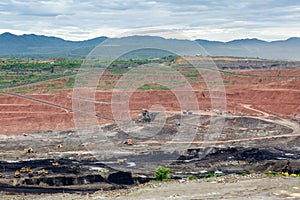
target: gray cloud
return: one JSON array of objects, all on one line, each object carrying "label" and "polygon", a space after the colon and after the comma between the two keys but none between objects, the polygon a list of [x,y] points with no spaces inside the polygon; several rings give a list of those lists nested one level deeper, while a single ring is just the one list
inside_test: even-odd
[{"label": "gray cloud", "polygon": [[77,0],[2,0],[0,3],[0,15],[1,19],[0,32],[10,31],[17,34],[30,33],[53,35],[67,39],[78,40],[90,38],[102,35],[111,36],[118,36],[125,31],[132,31],[151,27],[152,32],[156,29],[180,34],[184,34],[192,38],[198,38],[220,40],[228,40],[236,38],[248,37],[251,38],[255,37],[268,40],[281,39],[293,36],[300,36],[300,2],[292,0],[251,0],[247,1],[233,0],[188,0],[184,1],[178,0],[171,0],[167,1],[159,0],[122,0],[87,0],[83,1]]}]

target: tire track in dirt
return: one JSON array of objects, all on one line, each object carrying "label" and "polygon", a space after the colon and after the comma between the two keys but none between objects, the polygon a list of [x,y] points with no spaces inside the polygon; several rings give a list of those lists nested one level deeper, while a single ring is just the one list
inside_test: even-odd
[{"label": "tire track in dirt", "polygon": [[[7,92],[0,92],[7,95],[8,95],[17,97],[26,99],[28,100],[37,102],[51,106],[57,107],[62,109],[66,111],[67,113],[72,112],[84,112],[79,110],[74,110],[71,108],[57,104],[46,101],[39,99],[23,95]],[[102,119],[113,121],[122,121],[126,122],[129,120],[124,120],[111,118],[107,117],[97,114],[95,116]]]},{"label": "tire track in dirt", "polygon": [[17,97],[26,99],[28,100],[37,102],[51,106],[57,107],[62,109],[66,111],[67,113],[71,111],[72,111],[72,109],[61,105],[56,104],[46,101],[42,100],[27,96],[13,93],[7,92],[1,92],[4,94]]},{"label": "tire track in dirt", "polygon": [[264,115],[262,116],[266,118],[271,116],[270,115],[270,114],[263,111],[252,108],[251,109],[251,105],[241,104],[240,105],[249,110],[251,110],[257,112]]},{"label": "tire track in dirt", "polygon": [[165,142],[153,141],[137,142],[137,144],[174,144],[226,144],[236,142],[251,141],[267,139],[271,139],[289,137],[296,137],[300,136],[300,134],[282,134],[284,135],[266,136],[262,137],[258,137],[239,139],[232,140],[206,141],[192,141],[194,142],[186,141],[167,141]]},{"label": "tire track in dirt", "polygon": [[[259,113],[263,114],[263,120],[273,123],[275,123],[281,125],[286,126],[292,129],[293,129],[293,133],[297,133],[296,134],[300,133],[300,124],[297,123],[286,119],[279,116],[278,115],[270,114],[261,110],[255,109],[256,108],[251,108],[251,105],[240,104],[244,107],[244,108],[252,110]],[[265,118],[272,117],[270,116],[275,117],[279,119],[270,120]],[[262,119],[258,117],[257,117],[257,119]]]},{"label": "tire track in dirt", "polygon": [[[289,137],[291,138],[300,136],[300,124],[282,118],[271,120],[273,119],[268,119],[260,117],[248,117],[250,118],[257,119],[276,124],[288,127],[294,130],[293,131],[293,132],[289,134],[285,134],[268,136],[256,137],[227,140],[223,140],[205,141],[165,141],[163,142],[151,140],[142,142],[136,142],[139,144],[163,144],[161,145],[168,144],[226,144],[236,142],[251,141],[269,139],[282,138]],[[263,111],[252,108],[250,108],[250,105],[242,105],[246,108],[260,113],[264,115],[264,117],[267,117],[274,116],[270,114]],[[239,116],[233,116],[236,117],[241,117]],[[194,126],[196,125],[192,124],[190,124]]]}]

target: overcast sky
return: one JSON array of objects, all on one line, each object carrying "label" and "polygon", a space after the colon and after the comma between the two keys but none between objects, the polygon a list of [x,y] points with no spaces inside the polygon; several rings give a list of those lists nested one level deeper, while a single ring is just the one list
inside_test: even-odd
[{"label": "overcast sky", "polygon": [[101,36],[120,37],[126,32],[133,34],[143,31],[166,33],[172,33],[172,37],[179,37],[182,35],[190,39],[204,39],[225,41],[242,38],[257,38],[269,41],[273,40],[284,39],[291,37],[300,37],[300,1],[296,0],[250,0],[246,1],[240,0],[171,0],[167,1],[159,0],[148,1],[144,0],[45,0],[1,0],[0,3],[0,33],[9,32],[20,35],[30,33],[56,36],[71,40],[81,40]]}]

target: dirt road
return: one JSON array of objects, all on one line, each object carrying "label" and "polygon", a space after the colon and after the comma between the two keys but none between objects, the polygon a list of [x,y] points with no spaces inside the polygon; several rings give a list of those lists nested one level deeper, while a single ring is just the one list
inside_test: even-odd
[{"label": "dirt road", "polygon": [[77,194],[57,194],[27,195],[28,196],[0,194],[3,199],[27,200],[31,199],[52,200],[94,200],[102,199],[106,200],[113,199],[119,199],[130,200],[134,199],[153,200],[161,199],[163,200],[168,199],[205,200],[209,199],[246,200],[254,200],[258,199],[265,200],[296,199],[300,198],[300,178],[275,177],[263,175],[250,175],[246,177],[242,177],[237,175],[227,175],[229,176],[209,179],[203,179],[195,181],[187,181],[185,180],[160,183],[150,183],[126,190],[107,191],[107,192],[100,191],[93,194],[87,194],[83,195]]}]

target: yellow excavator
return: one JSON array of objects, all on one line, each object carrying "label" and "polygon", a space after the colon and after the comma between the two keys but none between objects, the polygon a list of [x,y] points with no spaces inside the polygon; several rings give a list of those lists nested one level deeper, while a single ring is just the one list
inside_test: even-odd
[{"label": "yellow excavator", "polygon": [[52,162],[52,166],[57,166],[61,165],[57,162],[54,162],[53,164]]},{"label": "yellow excavator", "polygon": [[123,158],[125,159],[119,159],[117,160],[119,164],[120,163],[125,163],[127,160],[127,158]]},{"label": "yellow excavator", "polygon": [[24,148],[24,150],[23,150],[25,154],[29,153],[33,153],[33,149],[30,147],[28,148]]},{"label": "yellow excavator", "polygon": [[43,176],[48,174],[48,171],[44,170],[46,169],[41,169],[40,171],[39,169],[39,173],[38,171],[39,175],[43,175]]},{"label": "yellow excavator", "polygon": [[27,173],[31,171],[32,171],[30,167],[23,167],[20,169],[20,173]]},{"label": "yellow excavator", "polygon": [[99,169],[98,172],[103,173],[107,173],[109,171],[105,169]]},{"label": "yellow excavator", "polygon": [[16,170],[14,174],[14,178],[21,178],[21,174],[19,170]]},{"label": "yellow excavator", "polygon": [[[34,176],[33,169],[32,171],[30,167],[22,167],[19,171],[20,175],[22,173],[27,173],[29,177],[33,177]],[[18,174],[16,170],[15,176],[18,176]]]},{"label": "yellow excavator", "polygon": [[28,175],[29,177],[33,177],[34,175],[32,170],[30,170],[29,172],[28,170]]}]

